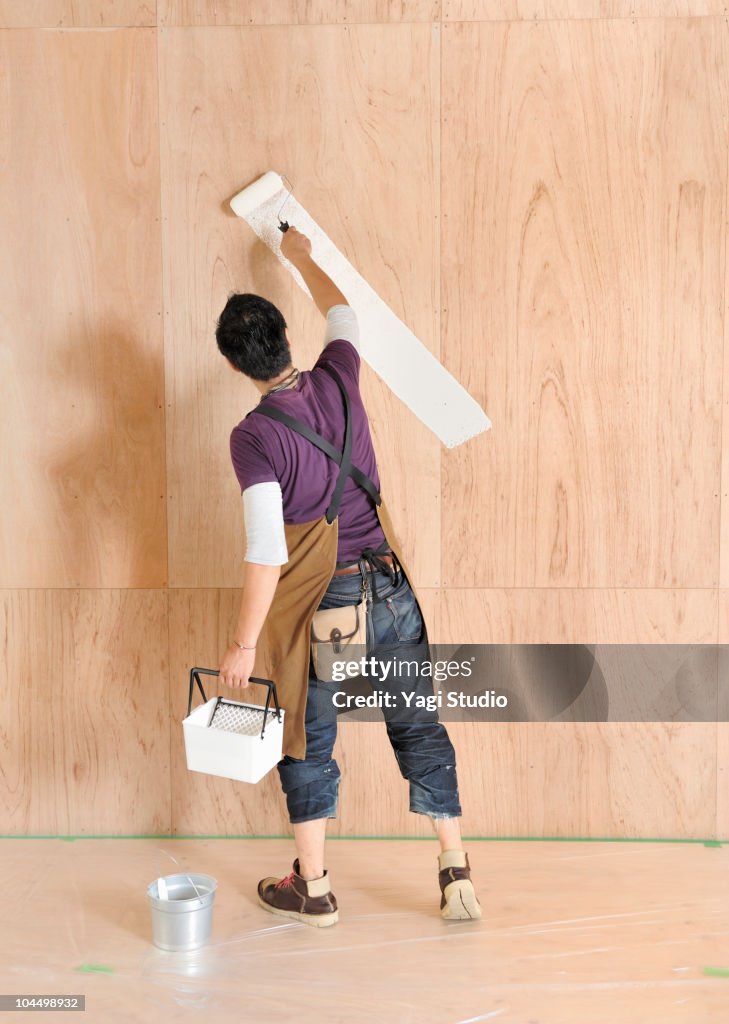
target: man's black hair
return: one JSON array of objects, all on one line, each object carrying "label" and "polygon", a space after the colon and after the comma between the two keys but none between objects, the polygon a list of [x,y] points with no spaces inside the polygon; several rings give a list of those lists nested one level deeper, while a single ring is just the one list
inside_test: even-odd
[{"label": "man's black hair", "polygon": [[278,308],[266,299],[254,294],[231,294],[217,322],[216,339],[220,352],[238,369],[247,376],[258,381],[268,381],[278,375],[291,364],[290,348],[285,334],[286,322]]}]

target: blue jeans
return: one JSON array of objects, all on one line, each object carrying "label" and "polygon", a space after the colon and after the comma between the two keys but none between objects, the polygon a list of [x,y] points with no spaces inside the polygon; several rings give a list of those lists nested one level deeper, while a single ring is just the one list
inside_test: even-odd
[{"label": "blue jeans", "polygon": [[[319,681],[310,667],[305,725],[307,746],[305,759],[295,759],[287,755],[277,765],[291,823],[336,817],[340,772],[332,754],[337,732],[337,710],[332,699],[340,688],[340,683]],[[436,711],[421,710],[406,715],[385,713],[386,728],[401,774],[409,783],[409,810],[435,818],[448,818],[461,816],[454,750],[445,728],[438,720]],[[401,659],[412,659],[420,644],[420,658],[428,656],[427,635],[417,602],[406,577],[400,569],[393,583],[385,572],[372,571],[367,574],[381,600],[373,603],[371,616],[367,616],[367,654],[386,652],[388,660],[396,660],[399,648]],[[324,609],[356,604],[361,600],[362,575],[355,574],[333,577],[318,608]],[[388,683],[395,694],[402,694],[402,685],[391,675],[386,682],[377,678],[376,689],[387,692]]]}]

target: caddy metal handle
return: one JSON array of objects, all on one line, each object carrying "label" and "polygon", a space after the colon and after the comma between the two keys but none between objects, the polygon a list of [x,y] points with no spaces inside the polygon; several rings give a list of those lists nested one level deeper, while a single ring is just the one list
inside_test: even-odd
[{"label": "caddy metal handle", "polygon": [[[250,677],[250,682],[268,687],[268,692],[264,709],[264,717],[261,738],[263,739],[267,720],[270,709],[271,698],[275,707],[275,712],[271,712],[280,723],[281,717],[275,683],[271,680],[264,679],[259,677]],[[204,704],[207,700],[199,675],[219,676],[219,670],[214,670],[198,667],[194,667],[190,670],[188,707],[187,716],[191,714],[194,686],[197,682]]]}]

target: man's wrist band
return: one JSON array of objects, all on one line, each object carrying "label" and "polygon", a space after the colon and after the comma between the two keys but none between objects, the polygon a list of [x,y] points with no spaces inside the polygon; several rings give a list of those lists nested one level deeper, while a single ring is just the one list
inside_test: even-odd
[{"label": "man's wrist band", "polygon": [[238,643],[234,638],[232,643],[242,650],[256,650],[256,645],[250,646],[251,647]]}]

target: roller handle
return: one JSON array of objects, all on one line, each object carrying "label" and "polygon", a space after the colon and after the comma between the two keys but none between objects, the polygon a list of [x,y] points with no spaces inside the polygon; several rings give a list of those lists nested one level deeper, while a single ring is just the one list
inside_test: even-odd
[{"label": "roller handle", "polygon": [[[255,677],[250,677],[250,682],[266,686],[268,690],[264,713],[264,718],[261,739],[263,737],[270,707],[271,698],[273,698],[275,709],[275,717],[281,721],[280,708],[278,702],[275,683],[273,681]],[[219,677],[219,671],[196,667],[190,670],[189,695],[187,716],[191,714],[194,684],[197,683],[204,704],[207,700],[200,678],[201,674]]]}]

